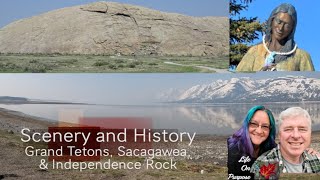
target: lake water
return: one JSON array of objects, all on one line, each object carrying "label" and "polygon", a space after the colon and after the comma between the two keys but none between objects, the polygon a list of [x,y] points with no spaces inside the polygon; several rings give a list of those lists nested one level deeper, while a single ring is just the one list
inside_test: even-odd
[{"label": "lake water", "polygon": [[[45,118],[54,121],[59,121],[57,120],[72,118],[81,116],[82,117],[146,117],[152,119],[152,128],[161,129],[178,129],[179,131],[196,132],[199,134],[205,134],[228,135],[236,131],[241,125],[243,119],[248,111],[255,104],[178,104],[163,104],[139,106],[116,106],[86,105],[63,105],[28,104],[24,105],[0,105],[0,107],[8,109],[22,112],[29,115]],[[289,107],[296,106],[302,107],[310,113],[312,120],[312,130],[320,130],[320,102],[306,103],[265,103],[263,104],[273,112],[276,119],[277,119],[280,112]]]}]

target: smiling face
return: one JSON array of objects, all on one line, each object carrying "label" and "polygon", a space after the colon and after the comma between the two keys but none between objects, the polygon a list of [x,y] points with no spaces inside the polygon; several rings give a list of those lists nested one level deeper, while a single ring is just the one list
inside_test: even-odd
[{"label": "smiling face", "polygon": [[272,22],[272,40],[275,40],[281,43],[289,36],[293,29],[294,23],[291,17],[288,13],[283,13],[279,12],[275,17]]},{"label": "smiling face", "polygon": [[256,111],[251,120],[249,124],[249,135],[251,140],[253,144],[254,145],[258,146],[262,143],[268,138],[270,131],[270,123],[269,118],[266,112],[261,110],[257,110],[259,111]]},{"label": "smiling face", "polygon": [[281,126],[280,124],[279,132],[280,150],[282,155],[286,160],[295,159],[299,158],[303,152],[307,148],[310,146],[311,138],[311,128],[308,119],[302,116],[297,116],[295,117],[289,117],[285,119],[283,119]]}]

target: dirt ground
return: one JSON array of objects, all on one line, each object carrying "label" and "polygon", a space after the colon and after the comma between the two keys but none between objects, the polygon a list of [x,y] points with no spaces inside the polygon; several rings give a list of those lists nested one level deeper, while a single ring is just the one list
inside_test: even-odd
[{"label": "dirt ground", "polygon": [[[46,131],[48,127],[57,126],[57,124],[52,123],[30,116],[17,112],[0,109],[0,179],[87,179],[221,179],[225,179],[227,174],[226,163],[227,154],[226,147],[226,136],[217,136],[197,135],[192,146],[188,146],[187,143],[179,143],[177,147],[187,149],[187,157],[172,158],[177,164],[177,169],[172,169],[168,170],[162,169],[158,170],[145,167],[145,158],[114,158],[113,161],[129,161],[142,163],[142,168],[133,170],[125,169],[102,169],[84,170],[80,172],[79,170],[59,169],[54,169],[49,165],[48,169],[42,170],[39,166],[42,159],[47,161],[47,157],[35,156],[30,157],[25,154],[25,149],[28,144],[21,142],[21,128],[29,128],[35,131]],[[162,162],[169,161],[168,157],[155,159],[155,161]],[[102,159],[101,162],[107,161],[107,159]],[[40,145],[46,147],[46,143]]]},{"label": "dirt ground", "polygon": [[[45,131],[50,127],[54,127],[58,125],[44,120],[17,112],[0,109],[0,179],[226,179],[227,175],[227,169],[226,165],[227,157],[226,136],[202,135],[197,135],[192,145],[188,147],[188,142],[178,144],[177,147],[187,150],[187,157],[174,157],[173,159],[177,164],[177,169],[172,169],[168,170],[162,169],[147,169],[145,163],[146,159],[142,158],[113,158],[112,161],[142,162],[142,168],[133,170],[125,169],[102,169],[84,170],[80,172],[79,170],[59,169],[52,169],[52,165],[47,169],[43,170],[39,166],[42,159],[49,160],[45,157],[37,156],[28,157],[25,153],[25,149],[28,144],[21,142],[21,128],[29,128],[35,131]],[[313,132],[312,137],[312,147],[316,150],[320,151],[320,132]],[[281,179],[306,179],[306,175],[292,175],[288,174],[281,177]],[[154,160],[160,162],[164,162],[168,161],[168,157],[158,158]],[[309,175],[307,179],[318,179],[319,175]],[[102,158],[100,162],[106,162],[108,158]],[[36,144],[40,146],[47,147],[47,144]]]}]

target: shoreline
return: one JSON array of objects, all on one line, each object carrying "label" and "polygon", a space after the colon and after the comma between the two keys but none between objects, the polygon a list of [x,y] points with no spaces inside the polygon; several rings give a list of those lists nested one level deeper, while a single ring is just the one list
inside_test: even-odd
[{"label": "shoreline", "polygon": [[[81,172],[74,170],[43,170],[39,169],[39,161],[46,157],[37,156],[27,157],[24,151],[27,144],[21,141],[21,128],[29,128],[35,132],[40,130],[45,132],[50,127],[61,125],[56,122],[49,122],[44,119],[32,116],[16,111],[0,108],[0,158],[0,164],[3,165],[0,169],[0,179],[8,177],[28,179],[59,179],[71,179],[75,178],[82,179],[86,179],[94,177],[112,179],[119,179],[119,173],[122,180],[123,179],[167,179],[173,177],[185,179],[211,179],[215,177],[219,177],[223,179],[226,177],[226,160],[227,156],[226,145],[226,140],[227,136],[207,135],[196,135],[193,144],[189,147],[187,140],[174,145],[179,149],[187,149],[187,157],[172,157],[168,156],[155,158],[158,162],[163,162],[173,158],[178,163],[178,170],[151,169],[117,170],[88,170]],[[141,161],[141,157],[132,158],[128,157],[119,158],[115,157],[115,160],[134,161]],[[155,145],[161,147],[161,142]]]},{"label": "shoreline", "polygon": [[[191,147],[185,141],[178,144],[178,147],[187,149],[191,152],[188,160],[193,160],[199,162],[211,162],[217,165],[222,165],[226,166],[227,151],[226,146],[226,140],[230,135],[203,134],[196,134],[195,139]],[[0,108],[0,129],[19,136],[21,135],[21,129],[27,127],[34,131],[37,130],[46,131],[50,127],[62,127],[56,122],[52,122],[47,120],[43,118],[33,116],[25,114],[21,112]],[[77,126],[72,124],[64,124],[69,126]]]},{"label": "shoreline", "polygon": [[3,130],[14,133],[19,133],[23,127],[32,127],[32,129],[46,129],[51,126],[57,126],[57,122],[51,122],[44,118],[32,116],[32,115],[25,114],[21,112],[7,109],[3,108],[0,108],[0,130]]},{"label": "shoreline", "polygon": [[[74,170],[43,170],[39,169],[39,161],[45,157],[37,156],[27,157],[24,151],[27,144],[21,141],[21,129],[26,127],[35,130],[40,130],[47,131],[48,127],[57,127],[60,125],[55,122],[49,122],[44,119],[32,116],[16,111],[0,108],[0,158],[0,164],[3,165],[0,169],[0,178],[12,177],[16,178],[31,179],[61,179],[70,178],[87,179],[92,177],[112,179],[166,179],[174,177],[185,179],[225,179],[227,176],[227,139],[230,135],[209,135],[197,134],[192,145],[188,147],[188,142],[184,141],[174,145],[180,149],[187,149],[187,157],[173,157],[179,166],[178,170],[166,170],[162,169],[158,170],[140,169],[128,170],[88,170],[81,172]],[[320,149],[320,131],[316,131],[312,133],[312,143],[311,147],[319,151]],[[126,157],[121,158],[117,157],[113,160],[120,161],[143,161],[143,158],[139,157],[130,158]],[[156,160],[161,162],[168,161],[172,157],[166,156],[164,157],[156,157]],[[157,144],[160,148],[162,143]],[[102,159],[103,163],[107,159]]]}]

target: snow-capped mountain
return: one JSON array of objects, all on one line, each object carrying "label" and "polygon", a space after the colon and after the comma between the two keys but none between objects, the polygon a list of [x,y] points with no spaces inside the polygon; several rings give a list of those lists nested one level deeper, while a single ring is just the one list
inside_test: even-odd
[{"label": "snow-capped mountain", "polygon": [[285,77],[273,78],[258,80],[247,78],[233,78],[229,80],[219,80],[215,81],[210,84],[198,85],[191,87],[176,98],[174,102],[193,103],[238,103],[261,102],[290,102],[313,101],[320,101],[320,80],[315,78],[309,78],[298,76],[289,76]]},{"label": "snow-capped mountain", "polygon": [[186,90],[181,89],[171,88],[170,89],[164,92],[160,92],[160,93],[156,95],[156,99],[160,101],[168,102],[169,101],[176,100],[176,97],[180,96],[180,94],[181,94]]}]

